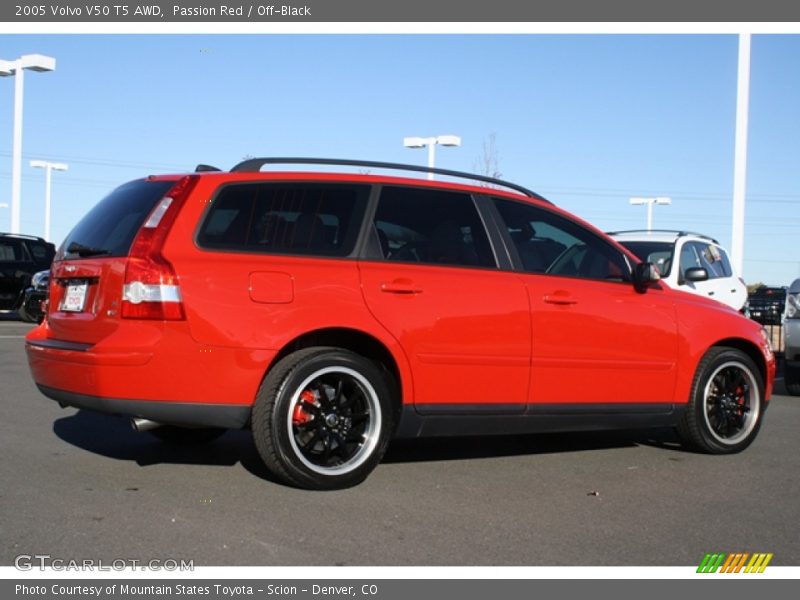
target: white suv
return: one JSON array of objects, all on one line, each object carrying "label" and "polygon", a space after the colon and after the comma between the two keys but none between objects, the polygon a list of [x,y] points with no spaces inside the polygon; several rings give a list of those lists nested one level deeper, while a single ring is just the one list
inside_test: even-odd
[{"label": "white suv", "polygon": [[742,279],[734,272],[726,252],[715,239],[696,233],[680,231],[650,230],[630,231],[610,232],[609,235],[631,251],[642,261],[653,263],[659,268],[664,282],[671,288],[715,299],[739,311],[743,309],[748,297],[746,285]]}]

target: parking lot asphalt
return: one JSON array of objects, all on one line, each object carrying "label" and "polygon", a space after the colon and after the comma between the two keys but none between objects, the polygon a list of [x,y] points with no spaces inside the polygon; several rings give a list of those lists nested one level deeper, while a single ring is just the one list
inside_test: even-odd
[{"label": "parking lot asphalt", "polygon": [[274,483],[261,464],[248,431],[230,431],[209,446],[193,449],[168,447],[145,433],[134,433],[126,419],[64,409],[38,392],[30,377],[24,354],[24,335],[32,326],[6,320],[0,322],[0,565],[12,565],[19,554],[45,554],[65,560],[170,559],[193,560],[195,565],[595,565],[696,566],[707,552],[772,552],[772,565],[800,565],[800,398],[786,397],[780,380],[757,441],[745,452],[735,456],[715,457],[683,451],[669,431],[525,436],[393,443],[384,461],[362,486],[338,492],[307,492]]}]

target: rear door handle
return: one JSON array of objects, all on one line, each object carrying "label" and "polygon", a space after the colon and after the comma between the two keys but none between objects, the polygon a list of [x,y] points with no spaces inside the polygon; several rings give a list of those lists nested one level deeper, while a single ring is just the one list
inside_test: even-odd
[{"label": "rear door handle", "polygon": [[560,305],[570,305],[578,303],[577,299],[565,292],[556,292],[552,294],[548,294],[543,297],[545,303]]},{"label": "rear door handle", "polygon": [[400,279],[390,282],[385,282],[380,285],[381,292],[394,294],[407,295],[419,294],[423,291],[413,281],[404,279]]}]

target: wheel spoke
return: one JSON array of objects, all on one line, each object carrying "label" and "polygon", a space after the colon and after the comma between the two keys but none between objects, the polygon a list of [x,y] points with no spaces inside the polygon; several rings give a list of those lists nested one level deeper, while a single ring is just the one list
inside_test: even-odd
[{"label": "wheel spoke", "polygon": [[337,444],[335,451],[338,455],[343,461],[347,461],[352,456],[353,452],[348,452],[345,439],[338,433],[332,433],[331,436],[336,442]]},{"label": "wheel spoke", "polygon": [[350,430],[347,434],[345,440],[348,442],[356,442],[360,444],[364,442],[365,438],[364,434],[353,430]]},{"label": "wheel spoke", "polygon": [[315,395],[319,402],[320,406],[323,411],[330,412],[332,409],[332,405],[330,400],[327,394],[326,388],[327,386],[320,380],[318,380],[313,383],[313,389],[316,393]]},{"label": "wheel spoke", "polygon": [[349,393],[345,400],[341,405],[342,408],[350,408],[359,397],[364,394],[357,388]]},{"label": "wheel spoke", "polygon": [[337,380],[333,404],[340,407],[343,406],[342,401],[342,396],[344,383],[341,378]]},{"label": "wheel spoke", "polygon": [[314,446],[318,440],[319,434],[319,427],[317,427],[312,431],[310,432],[310,436],[304,441],[302,442],[301,451],[306,454],[313,452]]},{"label": "wheel spoke", "polygon": [[370,414],[369,412],[362,412],[358,413],[353,413],[348,415],[351,419],[353,425],[359,424],[363,422],[369,418]]},{"label": "wheel spoke", "polygon": [[329,463],[332,450],[331,437],[332,437],[328,432],[322,437],[323,449],[322,459],[325,465]]},{"label": "wheel spoke", "polygon": [[302,400],[297,404],[306,412],[316,416],[320,415],[320,408],[315,404]]}]

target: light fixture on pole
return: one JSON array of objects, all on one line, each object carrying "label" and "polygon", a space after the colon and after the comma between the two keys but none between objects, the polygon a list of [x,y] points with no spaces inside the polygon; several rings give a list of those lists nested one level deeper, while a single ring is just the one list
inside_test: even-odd
[{"label": "light fixture on pole", "polygon": [[54,58],[38,54],[29,54],[12,61],[0,60],[0,77],[15,76],[14,115],[12,156],[12,186],[11,209],[11,233],[20,233],[21,193],[22,134],[24,74],[25,70],[40,72],[54,71],[56,62]]},{"label": "light fixture on pole", "polygon": [[34,168],[41,168],[45,169],[45,180],[46,184],[45,199],[45,216],[44,239],[50,241],[51,204],[51,174],[53,170],[60,171],[68,171],[68,165],[64,163],[51,162],[42,160],[32,160],[29,165]]},{"label": "light fixture on pole", "polygon": [[647,205],[647,229],[648,231],[652,230],[653,216],[653,205],[671,205],[671,198],[667,197],[633,197],[629,199],[631,205]]},{"label": "light fixture on pole", "polygon": [[[435,166],[435,146],[440,145],[450,147],[461,145],[461,137],[454,135],[442,135],[433,137],[405,137],[403,141],[403,145],[408,148],[421,148],[428,147],[428,168],[432,170]],[[434,180],[434,172],[428,172],[428,180]]]}]

